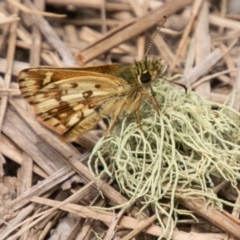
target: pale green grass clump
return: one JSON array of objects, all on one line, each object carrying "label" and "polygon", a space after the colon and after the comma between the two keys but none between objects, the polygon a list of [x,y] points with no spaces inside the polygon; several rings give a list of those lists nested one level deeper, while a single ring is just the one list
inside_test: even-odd
[{"label": "pale green grass clump", "polygon": [[[141,124],[143,131],[139,127],[134,116],[128,116],[119,121],[112,132],[110,137],[101,139],[94,148],[89,162],[89,167],[95,174],[100,175],[105,172],[117,182],[121,192],[129,197],[129,204],[138,200],[142,205],[141,212],[150,205],[158,215],[160,224],[169,234],[176,223],[178,214],[187,213],[177,208],[176,201],[177,197],[198,198],[203,198],[221,208],[223,202],[230,204],[218,198],[212,190],[214,186],[213,177],[227,180],[237,191],[237,182],[240,178],[240,148],[239,144],[240,132],[240,114],[230,107],[219,104],[217,109],[213,111],[211,103],[205,101],[194,92],[185,93],[172,88],[166,81],[162,81],[154,88],[161,110],[160,115],[156,112],[151,104],[146,101],[141,106]],[[163,216],[167,216],[168,222],[164,224],[161,220]],[[104,167],[99,173],[99,165]]]}]

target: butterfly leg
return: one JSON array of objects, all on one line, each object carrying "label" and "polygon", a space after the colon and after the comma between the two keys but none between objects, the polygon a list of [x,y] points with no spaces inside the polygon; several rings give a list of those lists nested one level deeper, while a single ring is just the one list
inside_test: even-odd
[{"label": "butterfly leg", "polygon": [[114,112],[108,128],[105,134],[104,135],[105,138],[108,136],[112,129],[117,119],[117,118],[119,115],[122,109],[124,104],[125,104],[124,100],[121,104],[117,105],[116,104],[116,108],[115,112]]},{"label": "butterfly leg", "polygon": [[159,115],[160,113],[160,107],[155,97],[155,93],[151,87],[150,86],[151,92],[151,96],[149,93],[145,92],[144,93],[144,94],[148,100],[153,106]]},{"label": "butterfly leg", "polygon": [[141,131],[143,132],[142,126],[141,123],[140,109],[139,111],[140,108],[140,105],[141,101],[140,100],[138,105],[135,113],[136,113],[137,122]]}]

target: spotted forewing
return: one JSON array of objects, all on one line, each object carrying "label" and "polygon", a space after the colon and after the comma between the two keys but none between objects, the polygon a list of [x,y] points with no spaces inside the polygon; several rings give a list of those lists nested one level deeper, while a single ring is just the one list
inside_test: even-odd
[{"label": "spotted forewing", "polygon": [[111,65],[107,65],[85,68],[63,68],[41,67],[26,69],[20,72],[18,77],[20,90],[23,96],[34,108],[38,119],[45,125],[61,135],[62,140],[67,141],[71,141],[95,127],[100,119],[106,115],[110,115],[112,119],[109,128],[105,134],[108,135],[117,117],[123,112],[129,113],[134,112],[138,112],[142,99],[145,95],[156,107],[155,101],[152,96],[148,91],[151,86],[151,82],[161,75],[162,67],[160,61],[149,61],[146,60],[137,62],[133,65],[125,66]]}]

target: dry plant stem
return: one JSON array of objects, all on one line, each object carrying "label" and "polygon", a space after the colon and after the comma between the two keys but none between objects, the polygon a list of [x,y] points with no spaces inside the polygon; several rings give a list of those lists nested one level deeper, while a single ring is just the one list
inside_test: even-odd
[{"label": "dry plant stem", "polygon": [[[102,36],[98,34],[98,38],[94,42],[83,49],[82,48],[81,52],[76,55],[77,59],[80,64],[82,64],[83,60],[82,57],[83,53],[87,52],[87,54],[89,54],[91,53],[93,48],[95,49],[96,44],[98,47],[99,43],[101,43],[106,40],[113,35],[114,35],[123,29],[128,27],[128,26],[132,25],[133,21],[134,20],[130,20],[125,23],[122,24],[115,28],[114,28],[106,33],[105,35],[101,37]],[[89,61],[95,58],[98,55],[94,55],[94,56],[84,61],[85,62]],[[96,38],[97,34],[96,33],[94,37]],[[113,41],[115,41],[114,38]],[[87,30],[89,31],[88,28]],[[93,52],[92,55],[94,54]],[[102,53],[104,53],[103,51]],[[88,38],[89,40],[89,37]],[[103,45],[102,46],[103,48]]]},{"label": "dry plant stem", "polygon": [[154,215],[151,217],[143,223],[136,229],[135,229],[128,234],[120,240],[130,240],[132,239],[145,229],[157,219],[157,217],[158,216]]},{"label": "dry plant stem", "polygon": [[[17,36],[19,40],[20,38],[20,41],[23,41],[25,45],[23,45],[23,48],[30,49],[32,45],[32,37],[30,33],[24,28],[19,24],[19,26],[17,32]],[[46,45],[48,46],[47,43]],[[28,46],[30,47],[27,47]]]},{"label": "dry plant stem", "polygon": [[73,25],[68,24],[68,26],[67,24],[64,28],[65,35],[64,33],[65,38],[65,42],[69,43],[68,44],[68,45],[73,46],[79,46],[81,44],[79,40],[78,39],[78,33],[77,28]]},{"label": "dry plant stem", "polygon": [[146,1],[145,1],[141,3],[139,1],[133,0],[128,0],[128,2],[132,9],[135,15],[139,17],[141,16],[143,12],[147,12],[146,11],[145,5],[144,7],[143,4],[146,5]]},{"label": "dry plant stem", "polygon": [[144,58],[145,48],[145,43],[146,39],[144,35],[143,35],[139,36],[139,37],[137,41],[137,46],[138,46],[137,48],[138,50],[136,59],[139,60],[143,59]]},{"label": "dry plant stem", "polygon": [[102,24],[101,25],[102,29],[101,29],[102,31],[100,32],[104,33],[107,32],[106,16],[106,0],[105,0],[101,2],[101,20]]},{"label": "dry plant stem", "polygon": [[[236,67],[232,56],[229,54],[227,54],[225,55],[223,60],[225,61],[227,68],[228,69],[234,69]],[[232,79],[235,79],[237,75],[236,72],[230,72],[230,75]],[[221,44],[221,48],[223,52],[227,50],[227,47],[223,44]]]},{"label": "dry plant stem", "polygon": [[169,67],[172,62],[173,62],[174,56],[173,52],[171,50],[167,44],[164,40],[162,36],[158,34],[154,40],[154,42],[158,50],[162,57],[166,62]]},{"label": "dry plant stem", "polygon": [[0,177],[1,179],[4,175],[4,170],[3,167],[5,163],[6,165],[6,161],[3,155],[0,153]]},{"label": "dry plant stem", "polygon": [[[195,33],[196,43],[195,41],[196,47],[196,65],[197,65],[204,61],[206,57],[210,54],[210,46],[211,42],[210,41],[209,28],[208,15],[209,17],[208,6],[208,2],[204,1],[201,7],[198,20],[196,27]],[[210,84],[209,82],[205,82],[205,83],[200,85],[196,88],[196,92],[197,92],[204,97],[209,100],[210,98]]]},{"label": "dry plant stem", "polygon": [[[32,182],[32,175],[33,161],[31,157],[23,151],[22,155],[22,159],[23,159],[21,167],[19,170],[20,171],[19,175],[20,175],[18,182],[19,182],[18,189],[19,189],[18,193],[18,197],[19,196],[27,190],[31,188]],[[40,59],[39,55],[41,46],[40,45],[40,41],[38,41],[39,36],[41,38],[40,34],[34,25],[32,28],[33,32],[32,39],[32,46],[30,54],[30,65],[31,67],[36,66],[38,66],[40,62],[39,59]],[[33,114],[33,109],[26,103],[25,104],[25,108],[28,112],[32,112]],[[39,1],[39,3],[41,2],[43,1]],[[12,0],[10,1],[13,2]]]},{"label": "dry plant stem", "polygon": [[[61,212],[54,212],[50,214],[41,222],[41,225],[42,225],[45,226],[43,230],[39,235],[37,239],[39,240],[43,240],[47,238],[47,236],[51,230],[52,229],[55,227],[58,222],[60,217],[61,217]],[[40,230],[36,229],[36,233]],[[40,226],[41,230],[43,228]],[[33,235],[34,235],[34,233],[30,233]],[[27,231],[24,233],[28,233]],[[38,224],[34,225],[37,226],[37,225]]]},{"label": "dry plant stem", "polygon": [[66,166],[61,169],[54,174],[53,174],[49,177],[22,194],[22,195],[12,201],[4,206],[4,208],[1,208],[0,217],[1,224],[3,220],[5,215],[17,210],[22,207],[26,204],[30,202],[30,199],[34,196],[39,196],[44,193],[56,186],[58,184],[66,180],[75,174],[75,173],[71,168]]},{"label": "dry plant stem", "polygon": [[[12,25],[8,24],[6,25],[2,28],[2,35],[1,33],[2,37],[0,39],[0,51],[2,51],[2,49],[7,38],[9,31],[9,27]],[[4,68],[4,72],[5,70],[7,68]],[[0,12],[1,14],[1,10]]]},{"label": "dry plant stem", "polygon": [[19,196],[27,190],[31,188],[32,184],[32,178],[33,166],[33,162],[31,158],[27,154],[23,152],[22,155],[22,164],[20,169],[19,167],[18,174],[18,187],[17,196]]},{"label": "dry plant stem", "polygon": [[19,90],[17,89],[9,89],[11,88],[7,89],[0,88],[0,96],[7,95],[16,96],[20,96],[21,94]]},{"label": "dry plant stem", "polygon": [[[102,1],[96,0],[87,1],[85,0],[65,0],[61,1],[57,0],[46,0],[46,2],[50,4],[63,5],[67,5],[71,4],[78,7],[93,8],[100,9],[101,7]],[[113,3],[106,3],[106,10],[109,11],[131,11],[131,7],[127,4],[117,3],[111,2]]]},{"label": "dry plant stem", "polygon": [[126,198],[113,188],[111,186],[104,182],[92,176],[92,175],[87,167],[78,161],[75,160],[74,157],[69,157],[68,160],[69,164],[82,176],[83,176],[89,180],[90,181],[94,180],[97,186],[103,193],[106,197],[110,199],[116,204],[122,204],[126,202],[127,200]]},{"label": "dry plant stem", "polygon": [[185,30],[181,40],[178,47],[173,63],[170,65],[170,69],[174,69],[176,64],[177,63],[179,58],[182,53],[182,50],[185,49],[185,45],[187,44],[187,38],[188,38],[198,14],[198,12],[203,2],[203,0],[196,0],[198,1],[194,1],[194,2],[191,19],[190,20]]},{"label": "dry plant stem", "polygon": [[[56,51],[60,55],[65,66],[73,66],[75,65],[75,61],[71,53],[67,48],[63,42],[61,41],[59,37],[54,30],[50,25],[43,17],[36,15],[28,15],[28,19],[29,17],[39,29],[41,32],[45,37],[50,44]],[[28,0],[25,0],[25,3],[29,8],[34,9],[35,9],[34,5]]]},{"label": "dry plant stem", "polygon": [[[219,80],[223,83],[222,84],[228,85],[232,87],[234,82],[233,80],[230,76],[226,75],[219,74],[221,75],[218,76]],[[237,72],[237,68],[232,68],[234,69],[230,69],[226,71],[226,72],[228,71],[229,75],[233,75],[231,73],[235,71],[236,72]],[[218,73],[223,73],[223,71],[222,71]],[[237,73],[233,74],[236,75],[236,74]]]},{"label": "dry plant stem", "polygon": [[180,83],[187,85],[187,86],[190,85],[195,82],[203,75],[209,72],[212,67],[226,54],[229,52],[238,41],[237,39],[233,40],[225,52],[221,53],[220,49],[216,49],[207,56],[204,61],[203,61],[198,65],[193,68],[186,76],[185,78],[180,81]]},{"label": "dry plant stem", "polygon": [[[222,18],[223,16],[223,19],[226,15],[228,9],[226,8],[228,8],[227,5],[227,1],[226,0],[222,0],[221,3],[220,9],[221,7],[220,14]],[[221,27],[219,29],[219,35],[222,35],[224,30],[224,29],[225,28]]]},{"label": "dry plant stem", "polygon": [[[232,213],[232,217],[233,215],[234,219],[239,219],[240,214],[240,210],[239,207],[238,207],[240,204],[240,194],[238,194],[238,196],[235,202],[236,206],[237,204],[238,206],[234,207]],[[234,240],[234,236],[233,235],[231,236],[226,236],[224,240]]]},{"label": "dry plant stem", "polygon": [[[78,235],[80,234],[84,231],[82,227],[82,222],[80,219],[73,227],[70,234],[68,236],[66,240],[70,240],[77,239],[75,240],[83,239],[85,238],[78,237],[80,236]],[[80,230],[81,228],[81,232],[79,234],[79,228]],[[89,239],[88,237],[87,237],[84,239]],[[78,238],[76,238],[77,236]]]},{"label": "dry plant stem", "polygon": [[[97,44],[96,43],[102,36],[103,35],[98,32],[93,30],[86,27],[83,27],[80,33],[80,38],[85,41],[88,42],[93,42],[93,44]],[[135,48],[126,44],[122,43],[124,44],[121,44],[112,49],[111,50],[112,53],[123,54],[127,52],[129,53],[136,49]],[[133,20],[129,20],[125,23],[121,23],[118,27],[114,28],[106,33],[104,36],[107,38],[109,36],[110,36],[116,32],[117,32],[129,25],[133,22]],[[84,46],[84,51],[92,47],[91,46],[91,45],[86,46],[88,47]],[[105,62],[101,64],[105,64],[107,62]],[[83,47],[80,48],[83,49]],[[89,64],[90,66],[90,63]]]},{"label": "dry plant stem", "polygon": [[76,140],[74,141],[76,142],[80,145],[89,150],[90,150],[94,147],[96,142],[98,141],[100,137],[96,136],[94,133],[90,132],[86,134],[84,134],[84,135],[80,137]]},{"label": "dry plant stem", "polygon": [[[18,61],[13,61],[13,64],[12,75],[17,76],[17,75],[21,70],[25,68],[29,68],[30,64],[29,66],[29,63],[26,63]],[[6,68],[8,64],[7,61],[7,59],[0,58],[0,72],[3,73],[6,71]]]},{"label": "dry plant stem", "polygon": [[78,56],[79,61],[85,63],[121,43],[145,31],[156,24],[162,19],[164,15],[170,15],[183,8],[192,2],[191,0],[179,0],[178,2],[174,1],[174,4],[170,1],[166,3],[161,7],[155,10],[150,12],[144,16],[140,18],[138,18],[135,22],[128,26],[124,29],[112,35],[111,37],[105,38],[105,36],[101,39],[95,44],[90,46],[91,48],[82,51]]},{"label": "dry plant stem", "polygon": [[112,214],[112,218],[111,223],[108,223],[109,226],[106,234],[105,235],[104,239],[102,240],[109,240],[113,239],[116,231],[115,228],[116,230],[116,226],[120,219],[119,217],[120,215],[122,216],[124,212],[122,208],[121,210],[116,216],[116,214],[114,211]]},{"label": "dry plant stem", "polygon": [[[236,76],[233,87],[233,90],[237,90],[233,97],[234,97],[234,101],[233,106],[238,112],[240,109],[240,105],[239,107],[240,99],[240,95],[239,91],[240,87],[240,63],[238,62],[237,72],[237,76]],[[240,54],[238,57],[238,60],[240,60]]]},{"label": "dry plant stem", "polygon": [[23,5],[24,4],[21,4],[15,0],[6,0],[9,2],[20,10],[24,12],[29,14],[33,14],[40,15],[48,17],[66,17],[66,15],[62,15],[53,13],[44,12],[35,10],[36,11],[32,10],[31,10]]},{"label": "dry plant stem", "polygon": [[[82,201],[80,200],[82,199],[92,191],[92,185],[94,184],[93,180],[92,182],[90,182],[76,192],[70,196],[59,205],[57,205],[53,208],[51,209],[52,211],[56,210],[61,206],[67,203],[74,203]],[[74,234],[73,229],[71,235],[72,236],[68,236],[67,240],[68,239],[72,239],[70,237],[74,237],[73,239],[75,239],[77,232]],[[84,230],[82,227],[81,232],[83,235],[86,231],[88,232],[88,229],[85,228]],[[101,204],[104,204],[104,201],[100,201],[100,206],[98,207],[101,207]],[[83,237],[84,238],[79,238],[79,236],[78,235],[78,239],[86,239]],[[76,231],[79,231],[79,228],[77,228]],[[81,220],[79,220],[78,223],[80,223]],[[88,227],[90,227],[89,225],[88,223]],[[98,206],[98,204],[95,205]],[[79,224],[75,224],[78,225],[80,225]],[[90,232],[91,230],[91,229],[89,230]],[[76,225],[75,227],[77,227]]]},{"label": "dry plant stem", "polygon": [[[36,67],[40,65],[40,55],[41,51],[42,39],[41,34],[39,30],[36,26],[32,26],[32,36],[31,40],[32,44],[31,43],[30,60],[30,66],[32,67]],[[37,1],[35,0],[34,2],[36,6],[36,8],[42,11],[44,10],[44,4],[43,0]]]},{"label": "dry plant stem", "polygon": [[[35,161],[44,171],[50,175],[54,173],[62,167],[65,166],[64,157],[49,145],[36,135],[36,133],[28,127],[26,123],[9,107],[5,115],[5,121],[3,127],[3,133],[9,137],[13,141]],[[50,135],[50,132],[47,134]],[[51,161],[48,160],[51,159]]]},{"label": "dry plant stem", "polygon": [[[81,231],[78,235],[78,239],[88,239],[88,234],[89,236],[92,230],[92,227],[96,221],[94,219],[86,218],[83,223]],[[104,198],[103,200],[99,194],[93,201],[92,200],[91,206],[101,207],[100,208],[105,206],[106,204]],[[95,200],[97,199],[100,198],[100,200],[96,202]]]},{"label": "dry plant stem", "polygon": [[[139,2],[135,0],[129,0],[129,2],[135,14],[138,18],[144,16],[142,15],[147,14],[147,12],[149,5],[149,1],[145,1],[142,3]],[[137,46],[138,52],[137,50],[137,55],[136,59],[138,60],[142,60],[144,58],[145,52],[145,36],[143,33],[142,35],[138,37],[137,42]]]},{"label": "dry plant stem", "polygon": [[[42,240],[47,239],[42,237],[46,235],[49,231],[48,230],[49,228],[54,226],[55,225],[58,218],[60,217],[61,213],[60,211],[53,211],[44,215],[43,215],[41,220],[38,219],[36,220],[32,218],[28,218],[26,221],[25,220],[21,226],[20,231],[18,231],[16,235],[10,237],[12,238],[9,239],[15,239],[18,235],[20,240],[31,239],[35,237],[35,239]],[[38,215],[39,213],[43,211],[43,207],[38,206],[34,212],[34,216]]]},{"label": "dry plant stem", "polygon": [[[43,204],[54,207],[57,205],[62,205],[58,208],[63,210],[74,214],[84,218],[93,218],[110,224],[112,220],[112,213],[111,213],[104,211],[99,211],[94,209],[94,207],[87,207],[74,204],[70,203],[64,204],[64,205],[60,202],[47,199],[43,199],[38,197],[34,197],[33,196],[32,201],[36,203]],[[137,228],[143,224],[141,223],[145,221],[138,222],[136,219],[129,217],[123,216],[121,220],[120,220],[118,224],[128,229],[132,229]],[[151,225],[146,231],[148,233],[155,236],[159,236],[160,235],[162,231],[160,227],[155,225]]]},{"label": "dry plant stem", "polygon": [[213,192],[216,193],[217,193],[222,189],[228,185],[229,183],[229,182],[225,180],[223,181],[219,184],[213,188]]},{"label": "dry plant stem", "polygon": [[13,15],[14,16],[7,16],[1,19],[0,22],[0,26],[3,25],[4,25],[17,21],[21,20],[20,19],[20,18]]},{"label": "dry plant stem", "polygon": [[104,240],[109,240],[113,239],[114,235],[116,230],[115,230],[119,222],[122,218],[127,209],[124,207],[123,207],[118,214],[114,214],[116,213],[114,211],[112,215],[112,220],[110,224],[109,223],[109,227],[105,237]]},{"label": "dry plant stem", "polygon": [[[39,222],[47,218],[52,217],[49,215],[55,215],[56,211],[57,210],[63,205],[70,202],[74,202],[78,201],[86,196],[86,194],[89,194],[90,188],[90,186],[94,183],[92,182],[91,182],[77,192],[72,195],[67,199],[63,202],[60,202],[60,204],[56,205],[52,208],[43,212],[42,211],[35,214],[31,217],[25,220],[22,224],[19,222],[18,221],[18,225],[14,225],[14,227],[10,228],[9,231],[6,231],[2,234],[4,235],[3,239],[7,236],[13,231],[17,228],[24,224],[28,222],[28,225],[26,225],[26,227],[20,231],[19,231],[11,238],[16,238],[17,236],[21,236],[21,234],[22,234],[31,227],[33,227],[36,225],[40,226],[39,225]],[[30,225],[29,223],[32,219],[36,219]],[[43,223],[43,225],[47,225],[45,224]],[[2,239],[1,237],[0,240]]]},{"label": "dry plant stem", "polygon": [[[81,21],[79,20],[65,19],[61,19],[61,22],[67,24],[74,24],[76,26],[101,26],[101,21],[100,23],[98,18],[92,18],[90,19],[82,19]],[[119,25],[120,24],[119,20],[110,19],[106,19],[106,23],[108,27],[112,27],[111,28],[115,26],[115,27]]]},{"label": "dry plant stem", "polygon": [[240,221],[234,218],[228,213],[224,211],[221,211],[211,206],[206,207],[206,203],[202,200],[201,199],[192,201],[184,199],[179,198],[179,202],[185,206],[189,209],[195,212],[202,217],[213,224],[215,226],[224,231],[225,231],[238,239],[240,239],[240,230],[239,232],[240,225]]},{"label": "dry plant stem", "polygon": [[[231,72],[235,72],[238,70],[236,69],[229,69],[231,70],[226,70],[212,74],[207,76],[200,79],[191,86],[192,88],[193,89],[194,89],[200,84],[204,83],[206,81],[210,81],[210,80],[218,77],[225,74],[229,74],[227,73],[231,74]],[[231,84],[230,82],[226,82],[226,84]]]},{"label": "dry plant stem", "polygon": [[[38,66],[40,65],[40,61],[41,41],[41,34],[39,30],[36,26],[32,26],[32,33],[33,31],[32,38],[32,42],[30,54],[30,65],[31,67]],[[32,180],[32,179],[29,178],[32,177],[31,172],[32,171],[26,171],[25,168],[29,169],[29,166],[33,165],[33,161],[31,157],[25,153],[23,153],[23,157],[24,161],[23,162],[24,164],[21,169],[23,173],[24,177],[23,183],[27,184],[29,181],[29,183],[28,187],[30,188]],[[37,1],[35,0],[34,3],[35,4],[37,9],[42,10],[44,10],[44,4],[43,0]],[[33,113],[33,109],[28,105],[26,105],[26,107],[27,111]],[[21,191],[24,192],[28,189],[28,188],[26,188]]]},{"label": "dry plant stem", "polygon": [[240,29],[239,21],[232,20],[224,18],[211,14],[210,13],[209,18],[210,23],[216,26],[224,27],[227,28],[234,29],[239,31]]},{"label": "dry plant stem", "polygon": [[194,50],[195,48],[195,39],[193,38],[191,38],[189,44],[188,50],[187,52],[185,64],[183,74],[185,76],[190,73],[192,69],[194,66],[195,61],[195,57],[196,51]]},{"label": "dry plant stem", "polygon": [[210,95],[210,100],[214,102],[216,102],[222,104],[226,103],[227,99],[228,99],[226,95],[221,94],[217,93],[213,93],[213,91]]},{"label": "dry plant stem", "polygon": [[[48,150],[43,150],[53,154],[51,164],[53,164],[55,159],[61,162],[63,158],[74,169],[82,176],[83,176],[90,181],[95,180],[99,184],[98,187],[107,197],[117,204],[122,204],[126,202],[126,198],[121,195],[121,194],[106,183],[100,180],[100,181],[94,178],[87,167],[77,160],[81,157],[77,151],[70,145],[66,144],[62,142],[54,135],[49,133],[50,132],[39,125],[38,121],[34,122],[31,117],[27,116],[23,110],[13,101],[10,102],[15,108],[21,116],[31,127],[33,129],[45,140],[45,144],[46,142],[56,150],[50,150],[48,147]],[[34,153],[39,149],[29,152],[29,150],[35,147],[35,143],[26,139],[26,142],[20,147],[23,149],[35,160],[40,156]],[[18,145],[22,140],[23,132],[21,135],[21,140],[16,140]],[[38,161],[44,161],[41,159],[46,159],[44,154]],[[40,138],[34,141],[42,141]],[[11,138],[16,138],[15,132],[13,137]],[[18,124],[21,120],[17,120]],[[22,126],[25,124],[19,124]],[[54,164],[54,168],[57,166]],[[12,127],[14,128],[15,123]],[[61,157],[58,155],[61,154]],[[32,146],[31,148],[28,146]],[[32,136],[32,134],[29,135]],[[57,150],[57,155],[56,153]],[[49,160],[48,163],[49,165]]]},{"label": "dry plant stem", "polygon": [[20,224],[36,209],[37,205],[34,203],[29,204],[31,205],[26,206],[18,211],[18,213],[16,217],[15,218],[14,213],[12,217],[11,215],[11,220],[9,221],[7,227],[3,229],[1,229],[1,233],[0,240],[3,240],[8,239],[3,236],[6,235],[6,236],[10,233],[16,229],[14,228],[13,230],[13,226],[16,226]]},{"label": "dry plant stem", "polygon": [[230,33],[221,37],[216,37],[212,39],[212,42],[213,46],[220,44],[218,43],[220,42],[233,39],[234,38],[238,38],[240,34],[239,35],[239,30],[232,29],[228,29],[230,30],[226,30]]},{"label": "dry plant stem", "polygon": [[[8,45],[7,59],[7,63],[5,71],[4,82],[5,80],[5,86],[3,87],[9,88],[11,80],[12,69],[13,67],[13,62],[15,51],[16,40],[17,36],[17,31],[16,33],[18,22],[15,22],[11,24],[10,29],[10,37]],[[7,108],[8,96],[2,96],[1,100],[0,117],[0,129],[2,129],[2,125],[6,109]]]},{"label": "dry plant stem", "polygon": [[[31,217],[31,218],[24,221],[16,226],[12,227],[9,232],[8,232],[0,237],[0,240],[5,240],[7,236],[8,237],[7,240],[14,240],[18,237],[24,236],[22,235],[29,229],[33,227],[38,225],[40,222],[45,220],[49,215],[53,216],[57,214],[56,210],[54,213],[52,210],[46,210],[45,212],[41,213],[41,215],[38,219],[34,220],[32,219],[36,217],[36,216]],[[29,223],[25,227],[20,230],[17,231],[17,233],[10,237],[9,238],[8,236],[13,230],[17,229],[25,223]],[[31,221],[30,223],[28,222]]]},{"label": "dry plant stem", "polygon": [[[20,26],[20,27],[18,30],[18,37],[22,40],[18,41],[17,42],[17,46],[21,48],[30,49],[34,49],[33,46],[39,44],[38,48],[37,47],[34,57],[34,58],[36,62],[39,52],[38,54],[37,50],[39,47],[43,48],[39,50],[41,50],[41,57],[46,64],[51,65],[63,66],[62,65],[62,63],[60,64],[55,63],[54,59],[52,59],[52,49],[49,44],[45,43],[41,44],[39,41],[37,44],[37,42],[39,38],[34,36],[36,36],[36,33],[33,33],[33,37],[29,34]],[[36,25],[35,27],[34,25],[33,28],[37,29]],[[40,62],[40,59],[38,59],[38,62]],[[39,66],[39,64],[37,65],[33,65],[35,66]],[[35,41],[36,41],[36,43],[32,42]],[[37,35],[40,35],[40,31],[39,34]],[[30,59],[31,61],[33,60],[31,59]],[[34,63],[37,64],[37,62]],[[22,67],[21,71],[23,69]]]},{"label": "dry plant stem", "polygon": [[[22,157],[22,152],[7,138],[3,135],[0,136],[1,140],[0,149],[0,153],[1,153],[5,156],[17,163],[17,164],[21,165],[23,160],[24,160]],[[47,176],[47,174],[43,171],[35,164],[34,164],[33,168],[33,172],[44,178],[48,177]]]},{"label": "dry plant stem", "polygon": [[33,161],[31,157],[24,152],[22,152],[22,164],[20,169],[19,167],[18,176],[18,187],[17,196],[19,196],[27,190],[31,188],[32,182],[33,163]]},{"label": "dry plant stem", "polygon": [[[62,207],[58,207],[63,210],[74,214],[84,218],[94,218],[94,219],[110,223],[112,219],[112,213],[107,212],[103,211],[98,211],[91,207],[80,206],[75,204],[68,203],[64,205],[60,202],[38,197],[33,197],[32,200],[33,202],[50,206],[55,207],[59,204]],[[198,240],[202,240],[202,234],[196,233],[188,233],[177,230],[173,233],[172,239],[175,240],[193,240],[191,239]],[[133,218],[124,216],[119,223],[119,225],[124,227],[128,229],[137,229],[140,225],[140,227],[146,222],[144,221],[139,222]],[[148,228],[145,232],[154,236],[159,236],[162,234],[162,230],[159,226],[153,225]],[[208,234],[208,236],[203,239],[208,240],[217,239],[221,239],[224,234]]]}]

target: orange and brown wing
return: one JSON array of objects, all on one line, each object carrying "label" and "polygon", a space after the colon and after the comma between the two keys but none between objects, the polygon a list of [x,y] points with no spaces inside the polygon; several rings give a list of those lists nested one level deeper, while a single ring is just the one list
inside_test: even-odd
[{"label": "orange and brown wing", "polygon": [[74,68],[32,68],[21,71],[18,77],[20,90],[25,99],[32,105],[33,105],[37,116],[42,123],[63,136],[65,141],[72,141],[79,135],[83,134],[93,128],[101,118],[101,111],[108,101],[118,96],[120,90],[128,85],[123,79],[100,73],[92,72]]}]

